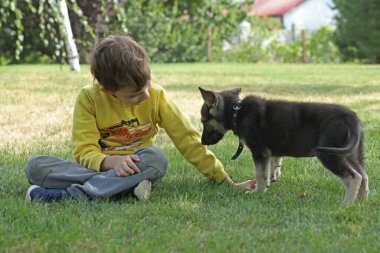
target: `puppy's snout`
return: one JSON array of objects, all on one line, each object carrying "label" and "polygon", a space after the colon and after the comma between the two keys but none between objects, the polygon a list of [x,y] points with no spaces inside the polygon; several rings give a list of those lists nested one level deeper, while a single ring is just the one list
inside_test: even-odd
[{"label": "puppy's snout", "polygon": [[204,145],[213,145],[217,143],[223,138],[223,134],[217,133],[218,132],[213,132],[207,133],[203,132],[201,140],[201,143]]},{"label": "puppy's snout", "polygon": [[201,139],[201,143],[204,145],[211,145],[213,144],[211,138],[212,140],[211,135],[207,134],[203,132]]},{"label": "puppy's snout", "polygon": [[206,139],[205,135],[203,134],[202,133],[201,142],[203,145],[208,145]]}]

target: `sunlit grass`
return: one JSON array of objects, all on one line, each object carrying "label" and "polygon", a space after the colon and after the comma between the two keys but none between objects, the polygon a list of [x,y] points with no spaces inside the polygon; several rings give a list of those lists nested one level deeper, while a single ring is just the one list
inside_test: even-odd
[{"label": "sunlit grass", "polygon": [[[222,185],[211,183],[182,158],[165,133],[160,131],[157,142],[166,152],[170,160],[170,168],[167,175],[153,191],[151,201],[147,203],[140,203],[132,199],[96,201],[90,202],[76,201],[48,204],[24,204],[24,194],[29,185],[24,173],[25,164],[32,154],[48,154],[72,160],[70,148],[71,124],[74,101],[81,87],[93,83],[88,66],[82,66],[82,73],[71,73],[67,66],[0,66],[0,252],[273,252],[378,252],[380,242],[378,238],[380,223],[380,176],[378,172],[380,165],[380,67],[372,65],[299,65],[227,64],[171,64],[152,66],[153,81],[164,86],[169,94],[197,128],[201,129],[199,112],[202,102],[198,87],[220,90],[240,86],[243,90],[242,96],[254,94],[267,98],[344,104],[356,111],[361,119],[365,130],[366,167],[368,172],[371,192],[367,203],[359,202],[351,207],[342,207],[341,202],[345,193],[342,183],[323,168],[316,158],[285,158],[283,165],[283,176],[264,194],[247,194]],[[236,161],[229,160],[237,149],[238,139],[230,132],[219,145],[210,147],[225,166],[226,170],[234,180],[240,181],[252,178],[253,164],[247,148]]]}]

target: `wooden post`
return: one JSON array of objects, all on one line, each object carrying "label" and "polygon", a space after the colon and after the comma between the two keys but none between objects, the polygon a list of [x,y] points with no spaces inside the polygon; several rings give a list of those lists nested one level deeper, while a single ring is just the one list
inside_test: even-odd
[{"label": "wooden post", "polygon": [[208,62],[212,62],[212,28],[210,25],[207,30],[207,60]]},{"label": "wooden post", "polygon": [[303,28],[301,32],[302,36],[302,47],[303,51],[302,49],[303,55],[303,63],[307,63],[307,52],[306,37],[306,30],[304,29]]},{"label": "wooden post", "polygon": [[296,27],[294,23],[293,23],[291,27],[291,38],[292,42],[296,41]]}]

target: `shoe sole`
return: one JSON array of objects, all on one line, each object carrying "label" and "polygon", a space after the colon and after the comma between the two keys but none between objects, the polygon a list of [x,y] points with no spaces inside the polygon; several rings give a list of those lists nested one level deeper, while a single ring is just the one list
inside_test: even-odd
[{"label": "shoe sole", "polygon": [[148,180],[144,180],[140,182],[134,190],[134,194],[138,199],[142,201],[146,201],[150,198],[151,190],[151,182]]},{"label": "shoe sole", "polygon": [[25,198],[25,202],[26,202],[28,203],[32,201],[30,195],[31,191],[34,190],[34,189],[40,187],[36,185],[33,185],[29,187],[26,194]]}]

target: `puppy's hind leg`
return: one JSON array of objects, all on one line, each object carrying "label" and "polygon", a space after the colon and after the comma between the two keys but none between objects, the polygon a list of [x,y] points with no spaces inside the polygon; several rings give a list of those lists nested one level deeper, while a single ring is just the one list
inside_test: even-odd
[{"label": "puppy's hind leg", "polygon": [[271,181],[273,182],[278,180],[281,174],[282,157],[272,157],[271,160],[270,171]]},{"label": "puppy's hind leg", "polygon": [[356,159],[353,161],[357,161],[359,170],[357,170],[361,175],[362,176],[362,180],[361,185],[359,189],[359,194],[358,192],[359,197],[363,198],[363,200],[367,200],[368,199],[369,189],[368,182],[368,178],[365,167],[365,162],[364,143],[364,134],[362,131],[361,136],[361,140],[359,144],[358,149],[356,153]]},{"label": "puppy's hind leg", "polygon": [[346,204],[353,204],[355,201],[358,195],[358,194],[362,179],[362,177],[359,173],[354,170],[352,170],[352,175],[346,175],[346,176],[342,178],[342,180],[345,186],[346,190],[345,198],[344,199],[343,203]]},{"label": "puppy's hind leg", "polygon": [[359,171],[359,172],[362,177],[362,179],[358,194],[358,196],[362,198],[365,202],[368,198],[369,189],[368,182],[368,177],[366,172],[364,168],[361,167]]},{"label": "puppy's hind leg", "polygon": [[319,154],[318,157],[326,168],[339,177],[342,181],[345,186],[345,197],[343,203],[346,204],[353,204],[357,197],[362,180],[362,176],[356,170],[352,168],[351,164],[348,161],[346,157],[342,157],[337,155],[325,154]]},{"label": "puppy's hind leg", "polygon": [[362,179],[358,193],[358,197],[361,197],[365,202],[368,198],[369,189],[368,182],[368,177],[364,167],[364,162],[361,162],[357,157],[353,156],[352,156],[348,158],[348,160],[350,164],[362,177]]}]

